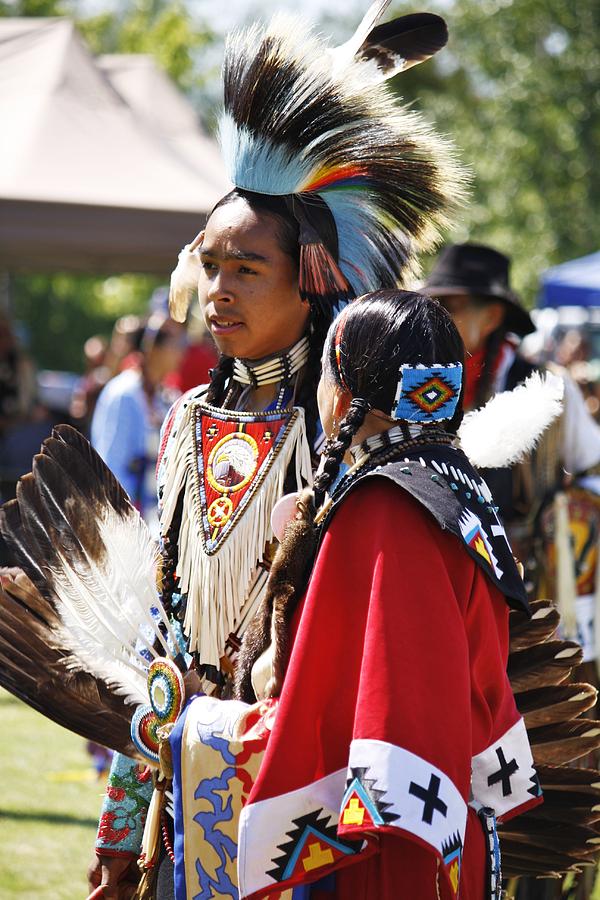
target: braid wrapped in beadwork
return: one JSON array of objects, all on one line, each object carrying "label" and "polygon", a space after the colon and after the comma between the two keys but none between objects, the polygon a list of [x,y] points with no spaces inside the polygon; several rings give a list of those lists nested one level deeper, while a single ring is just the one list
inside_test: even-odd
[{"label": "braid wrapped in beadwork", "polygon": [[340,425],[337,438],[329,442],[318,474],[313,485],[316,509],[320,507],[327,493],[337,478],[345,455],[352,443],[353,438],[360,429],[370,408],[369,402],[361,398],[352,398],[348,412]]},{"label": "braid wrapped in beadwork", "polygon": [[227,387],[233,372],[234,359],[222,354],[219,359],[217,365],[211,371],[211,379],[206,396],[206,401],[212,405],[217,406],[221,406],[224,400]]}]

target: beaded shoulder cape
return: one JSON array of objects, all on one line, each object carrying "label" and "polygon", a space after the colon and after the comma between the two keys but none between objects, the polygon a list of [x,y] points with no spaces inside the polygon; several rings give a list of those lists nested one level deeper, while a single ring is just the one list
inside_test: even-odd
[{"label": "beaded shoulder cape", "polygon": [[487,485],[460,448],[441,444],[422,445],[401,450],[394,461],[378,464],[375,459],[341,481],[333,493],[333,503],[323,522],[323,530],[347,495],[367,478],[384,477],[392,481],[412,496],[428,510],[442,529],[447,529],[458,537],[470,556],[504,595],[510,607],[530,612],[524,586],[493,497]]}]

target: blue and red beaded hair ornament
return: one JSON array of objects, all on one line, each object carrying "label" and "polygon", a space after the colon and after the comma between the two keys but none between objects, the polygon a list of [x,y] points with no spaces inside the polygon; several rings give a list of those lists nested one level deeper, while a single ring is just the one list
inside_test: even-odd
[{"label": "blue and red beaded hair ornament", "polygon": [[462,384],[463,364],[457,363],[427,366],[423,365],[402,365],[393,408],[391,414],[393,418],[419,424],[429,424],[449,420],[454,416],[460,399]]},{"label": "blue and red beaded hair ornament", "polygon": [[[422,364],[404,364],[400,366],[400,375],[390,416],[394,419],[416,424],[431,424],[452,419],[456,411],[461,396],[463,369],[462,362],[445,364],[436,364],[429,366]],[[349,390],[342,371],[342,340],[346,317],[343,312],[338,318],[335,329],[334,348],[337,369],[341,384],[345,389]]]}]

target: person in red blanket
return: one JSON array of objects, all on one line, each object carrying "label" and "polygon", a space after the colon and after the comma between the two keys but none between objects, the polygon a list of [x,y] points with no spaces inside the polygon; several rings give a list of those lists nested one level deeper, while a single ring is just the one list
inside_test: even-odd
[{"label": "person in red blanket", "polygon": [[523,720],[517,710],[507,675],[509,607],[528,610],[524,589],[489,490],[456,443],[464,385],[463,344],[450,317],[436,300],[404,291],[379,291],[349,304],[332,325],[325,345],[319,395],[320,416],[329,440],[312,493],[282,500],[279,519],[291,508],[263,604],[245,636],[238,666],[235,701],[199,696],[189,702],[170,735],[174,775],[176,897],[309,898],[313,900],[435,900],[500,898],[500,849],[495,825],[541,802],[541,793]]}]

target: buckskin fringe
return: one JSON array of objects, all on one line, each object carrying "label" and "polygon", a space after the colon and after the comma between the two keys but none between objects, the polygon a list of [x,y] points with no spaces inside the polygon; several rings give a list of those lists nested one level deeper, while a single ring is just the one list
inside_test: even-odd
[{"label": "buckskin fringe", "polygon": [[192,404],[187,411],[176,438],[164,492],[161,518],[162,534],[167,533],[179,498],[183,493],[182,521],[178,538],[178,566],[179,590],[188,597],[183,627],[189,642],[190,652],[197,651],[202,664],[218,666],[220,658],[224,655],[227,638],[238,625],[256,567],[264,555],[266,545],[274,538],[270,520],[273,507],[282,494],[288,468],[295,456],[295,477],[298,491],[312,482],[311,455],[305,432],[303,410],[297,407],[287,427],[287,435],[264,477],[259,489],[230,533],[217,550],[209,555],[205,548],[201,518],[202,514],[197,487]]}]

